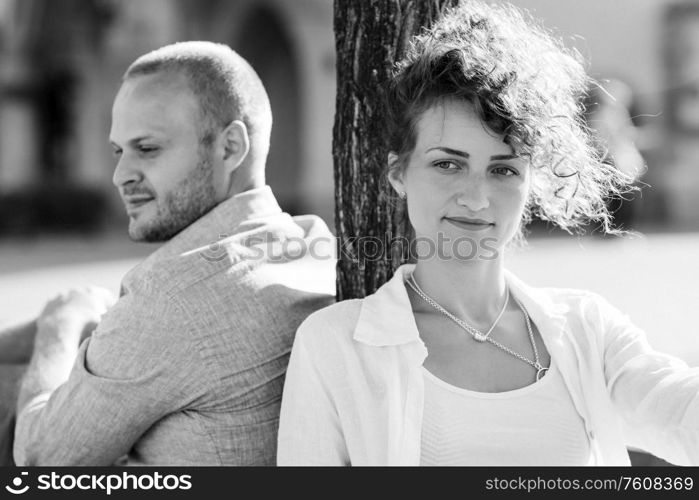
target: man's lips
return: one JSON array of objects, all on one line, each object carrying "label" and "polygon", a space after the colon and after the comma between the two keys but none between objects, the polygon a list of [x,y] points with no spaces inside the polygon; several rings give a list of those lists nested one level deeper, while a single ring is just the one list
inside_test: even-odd
[{"label": "man's lips", "polygon": [[484,230],[493,226],[495,224],[482,219],[461,217],[445,217],[444,219],[451,224],[457,227],[464,228],[472,230]]},{"label": "man's lips", "polygon": [[154,200],[154,197],[147,195],[127,195],[122,198],[127,210],[131,209],[135,209],[140,207],[153,200]]}]

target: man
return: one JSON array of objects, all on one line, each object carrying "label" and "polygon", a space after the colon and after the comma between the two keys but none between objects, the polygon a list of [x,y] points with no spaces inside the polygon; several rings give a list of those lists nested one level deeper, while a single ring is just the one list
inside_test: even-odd
[{"label": "man", "polygon": [[[167,241],[164,245],[124,277],[121,298],[112,306],[110,296],[97,290],[73,291],[50,302],[39,317],[33,356],[19,394],[14,456],[19,465],[107,465],[125,458],[127,464],[168,465],[273,465],[283,379],[295,329],[309,313],[332,302],[334,275],[330,232],[318,217],[291,218],[280,209],[265,182],[264,172],[272,120],[268,97],[254,69],[227,46],[204,42],[184,42],[165,47],[138,58],[126,72],[113,106],[110,139],[117,162],[113,178],[129,217],[129,235],[136,241]],[[86,326],[99,322],[95,331],[80,345]]]}]

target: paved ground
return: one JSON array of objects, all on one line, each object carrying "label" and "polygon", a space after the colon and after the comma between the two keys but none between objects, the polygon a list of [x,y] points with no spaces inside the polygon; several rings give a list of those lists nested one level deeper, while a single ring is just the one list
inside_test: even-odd
[{"label": "paved ground", "polygon": [[[573,238],[560,236],[532,238],[528,248],[510,256],[508,267],[531,284],[583,288],[602,294],[648,332],[651,343],[657,348],[682,357],[694,366],[699,366],[699,322],[695,320],[699,305],[699,233],[656,234],[636,239]],[[27,318],[38,313],[43,302],[62,289],[73,285],[96,284],[117,291],[121,276],[152,250],[153,246],[133,244],[123,236],[113,235],[102,239],[48,239],[31,242],[0,242],[0,324]]]}]

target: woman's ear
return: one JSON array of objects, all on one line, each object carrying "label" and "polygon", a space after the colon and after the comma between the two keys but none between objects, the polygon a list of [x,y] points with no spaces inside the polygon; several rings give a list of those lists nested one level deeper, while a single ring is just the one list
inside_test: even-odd
[{"label": "woman's ear", "polygon": [[389,152],[387,157],[388,167],[387,177],[390,184],[397,194],[402,198],[405,196],[405,188],[403,182],[403,170],[399,164],[399,158],[397,154],[393,152]]}]

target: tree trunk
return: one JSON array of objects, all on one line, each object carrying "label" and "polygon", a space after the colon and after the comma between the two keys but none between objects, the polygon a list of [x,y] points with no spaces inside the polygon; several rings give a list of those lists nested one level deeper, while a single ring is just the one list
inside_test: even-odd
[{"label": "tree trunk", "polygon": [[337,59],[337,87],[336,112],[333,133],[333,151],[336,209],[335,221],[338,240],[337,293],[338,300],[363,297],[372,293],[390,278],[397,267],[408,260],[411,232],[403,204],[394,205],[380,194],[387,157],[383,136],[382,90],[394,64],[404,53],[410,38],[424,26],[429,26],[445,8],[457,4],[456,0],[334,0],[334,24]]}]

